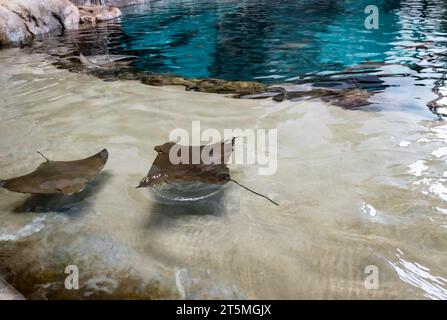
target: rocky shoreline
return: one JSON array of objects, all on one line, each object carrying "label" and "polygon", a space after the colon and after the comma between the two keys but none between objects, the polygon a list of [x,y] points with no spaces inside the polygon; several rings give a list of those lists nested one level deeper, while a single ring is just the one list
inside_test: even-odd
[{"label": "rocky shoreline", "polygon": [[58,0],[0,0],[0,46],[11,44],[22,44],[30,41],[37,35],[44,34],[53,31],[71,30],[86,26],[91,27],[103,21],[115,19],[121,16],[121,12],[117,7],[108,5],[113,3],[118,6],[121,6],[140,3],[137,1],[80,1]]},{"label": "rocky shoreline", "polygon": [[100,6],[93,5],[95,6],[78,6],[79,13],[80,15],[79,19],[81,25],[86,26],[96,26],[96,24],[106,21],[115,19],[121,16],[122,14],[120,10],[116,7]]},{"label": "rocky shoreline", "polygon": [[[106,81],[123,80],[135,80],[151,86],[181,86],[187,91],[222,94],[226,94],[234,98],[247,99],[264,99],[271,98],[275,101],[279,102],[287,100],[295,101],[313,99],[318,98],[333,105],[347,109],[357,109],[370,105],[369,99],[376,93],[380,92],[383,81],[378,77],[358,77],[328,82],[326,86],[323,82],[312,84],[311,82],[298,84],[288,83],[281,83],[270,85],[254,81],[243,81],[212,78],[186,78],[173,74],[148,74],[125,64],[111,61],[108,65],[87,65],[78,58],[67,63],[58,62],[54,64],[59,68],[75,72],[87,73]],[[377,89],[367,88],[373,84]],[[97,57],[87,57],[94,61]]]}]

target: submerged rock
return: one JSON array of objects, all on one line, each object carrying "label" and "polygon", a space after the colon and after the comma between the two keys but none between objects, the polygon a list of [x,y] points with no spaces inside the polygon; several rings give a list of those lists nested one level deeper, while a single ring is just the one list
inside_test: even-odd
[{"label": "submerged rock", "polygon": [[[280,102],[284,100],[298,100],[304,98],[319,98],[334,105],[349,109],[354,109],[371,104],[368,99],[372,96],[374,92],[369,91],[356,88],[357,89],[348,89],[338,90],[330,88],[323,88],[301,85],[287,86],[269,87],[270,95],[277,93],[273,97],[274,101]],[[265,94],[263,96],[259,95],[253,97],[256,98],[268,97],[269,95]]]},{"label": "submerged rock", "polygon": [[336,81],[321,81],[316,84],[309,83],[297,84],[288,83],[269,86],[260,82],[248,81],[237,81],[208,78],[203,79],[187,78],[173,74],[147,74],[143,71],[128,65],[134,59],[138,59],[138,56],[114,55],[106,55],[84,56],[81,53],[79,58],[66,64],[59,62],[58,67],[68,69],[75,72],[81,72],[86,71],[100,78],[108,81],[117,80],[131,80],[140,81],[144,84],[155,86],[183,86],[187,90],[210,93],[231,94],[234,98],[251,99],[263,99],[270,98],[278,102],[289,100],[295,101],[305,99],[319,98],[332,104],[348,109],[354,109],[369,105],[369,98],[384,87],[383,82],[378,76],[363,75],[348,79],[349,81],[343,79]]},{"label": "submerged rock", "polygon": [[369,99],[372,96],[372,92],[364,90],[356,89],[349,90],[344,90],[338,93],[334,96],[330,96],[322,99],[329,102],[337,106],[342,107],[346,109],[354,109],[369,105],[370,104]]},{"label": "submerged rock", "polygon": [[94,26],[98,23],[118,18],[122,15],[121,11],[116,7],[112,7],[93,5],[91,6],[79,6],[80,19],[80,23],[83,25]]},{"label": "submerged rock", "polygon": [[4,0],[0,0],[0,46],[12,42],[20,42],[28,40],[36,35],[46,33],[53,30],[74,29],[78,28],[79,22],[79,9],[68,0],[18,0],[12,1]]},{"label": "submerged rock", "polygon": [[216,79],[206,79],[197,81],[196,85],[190,89],[201,92],[218,93],[235,93],[241,95],[246,95],[260,93],[267,90],[267,86],[258,82],[242,81],[232,81]]},{"label": "submerged rock", "polygon": [[179,85],[184,86],[188,90],[192,90],[200,92],[217,93],[235,94],[239,96],[244,95],[249,95],[264,92],[267,90],[267,86],[263,84],[256,82],[236,81],[216,79],[186,79],[182,77],[171,75],[150,75],[141,79],[144,84],[157,86],[172,85]]},{"label": "submerged rock", "polygon": [[186,79],[178,76],[168,75],[150,75],[142,78],[142,82],[145,84],[155,86],[178,85],[185,86],[188,90],[196,85],[197,80],[193,79]]},{"label": "submerged rock", "polygon": [[269,90],[272,92],[278,92],[273,98],[274,101],[280,102],[284,100],[290,100],[299,99],[305,97],[321,97],[336,94],[337,92],[336,90],[323,88],[309,88],[305,86],[280,86],[276,87],[271,87]]}]

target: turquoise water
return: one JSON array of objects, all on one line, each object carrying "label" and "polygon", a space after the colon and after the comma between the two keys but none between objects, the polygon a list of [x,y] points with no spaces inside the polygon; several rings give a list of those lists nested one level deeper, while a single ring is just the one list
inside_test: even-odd
[{"label": "turquoise water", "polygon": [[444,47],[446,38],[445,18],[442,14],[445,4],[438,1],[374,1],[380,12],[378,30],[367,30],[363,24],[367,15],[363,10],[372,2],[367,0],[343,1],[323,1],[297,0],[271,1],[262,0],[242,1],[180,1],[155,1],[147,5],[125,8],[121,26],[122,33],[112,52],[137,55],[141,59],[133,64],[136,68],[153,73],[172,73],[187,77],[213,77],[235,80],[256,80],[264,82],[294,81],[310,74],[337,72],[366,61],[376,61],[407,65],[415,69],[428,52],[411,46],[428,41],[432,50]]},{"label": "turquoise water", "polygon": [[[124,73],[173,74],[189,78],[203,78],[208,77],[232,80],[252,80],[270,84],[290,83],[295,84],[310,83],[318,86],[367,89],[379,94],[374,96],[368,109],[378,110],[405,109],[431,116],[428,107],[438,118],[447,114],[446,99],[441,100],[447,91],[443,88],[446,77],[447,37],[447,2],[432,0],[409,0],[373,1],[379,10],[379,29],[368,30],[365,26],[365,8],[371,4],[369,0],[342,1],[336,0],[284,0],[280,1],[262,0],[239,1],[199,0],[165,0],[123,8],[122,19],[100,24],[96,27],[64,32],[60,35],[44,37],[34,42],[31,50],[50,54],[56,58],[58,65],[82,72],[83,68],[79,64],[79,53],[87,56],[121,54],[138,56]],[[115,80],[122,70],[116,69],[100,76]]]}]

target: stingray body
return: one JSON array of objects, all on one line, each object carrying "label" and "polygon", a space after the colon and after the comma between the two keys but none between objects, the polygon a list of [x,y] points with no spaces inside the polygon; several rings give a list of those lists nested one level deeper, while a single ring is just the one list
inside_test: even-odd
[{"label": "stingray body", "polygon": [[127,65],[139,58],[137,56],[125,55],[104,55],[84,56],[81,52],[79,58],[80,62],[89,68],[100,69],[108,68],[112,68],[118,65]]},{"label": "stingray body", "polygon": [[[181,201],[196,200],[205,198],[217,193],[222,185],[229,181],[230,177],[230,173],[227,164],[233,150],[234,142],[234,138],[232,140],[204,146],[184,146],[171,142],[160,145],[154,148],[157,153],[157,156],[154,161],[147,176],[142,179],[138,187],[149,187],[157,193],[157,195],[165,199]],[[175,159],[180,159],[183,155],[186,161],[178,163]]]},{"label": "stingray body", "polygon": [[0,186],[11,191],[21,193],[47,195],[54,194],[71,195],[80,192],[86,188],[86,184],[94,178],[104,167],[108,158],[108,151],[105,149],[100,152],[86,159],[71,161],[53,161],[48,159],[32,172],[26,175],[15,178],[4,180],[0,180]]}]

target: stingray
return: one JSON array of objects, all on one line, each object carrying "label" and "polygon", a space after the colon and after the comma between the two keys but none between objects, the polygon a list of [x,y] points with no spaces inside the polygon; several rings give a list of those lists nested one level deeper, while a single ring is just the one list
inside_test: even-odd
[{"label": "stingray", "polygon": [[81,52],[79,58],[79,59],[83,65],[87,66],[87,68],[100,69],[110,68],[117,65],[127,65],[139,58],[137,56],[125,55],[104,55],[84,56]]},{"label": "stingray", "polygon": [[15,178],[4,180],[0,180],[0,186],[11,191],[21,193],[43,195],[50,195],[54,194],[71,195],[81,192],[86,188],[86,184],[94,178],[104,167],[108,158],[108,151],[105,149],[100,152],[86,159],[71,161],[56,161],[50,160],[40,153],[46,159],[39,167],[29,174]]},{"label": "stingray", "polygon": [[[254,191],[232,179],[227,164],[233,150],[235,138],[210,145],[200,146],[185,146],[170,142],[154,147],[157,154],[148,174],[141,180],[137,188],[145,187],[149,187],[163,198],[172,200],[183,201],[198,200],[206,198],[218,192],[223,185],[230,181],[235,183],[249,191],[264,198],[277,205],[277,203],[265,196]],[[187,161],[178,163],[178,161],[171,161],[172,153],[179,160],[183,155]],[[203,153],[208,156],[206,160],[199,156]],[[194,154],[199,155],[194,162]]]}]

